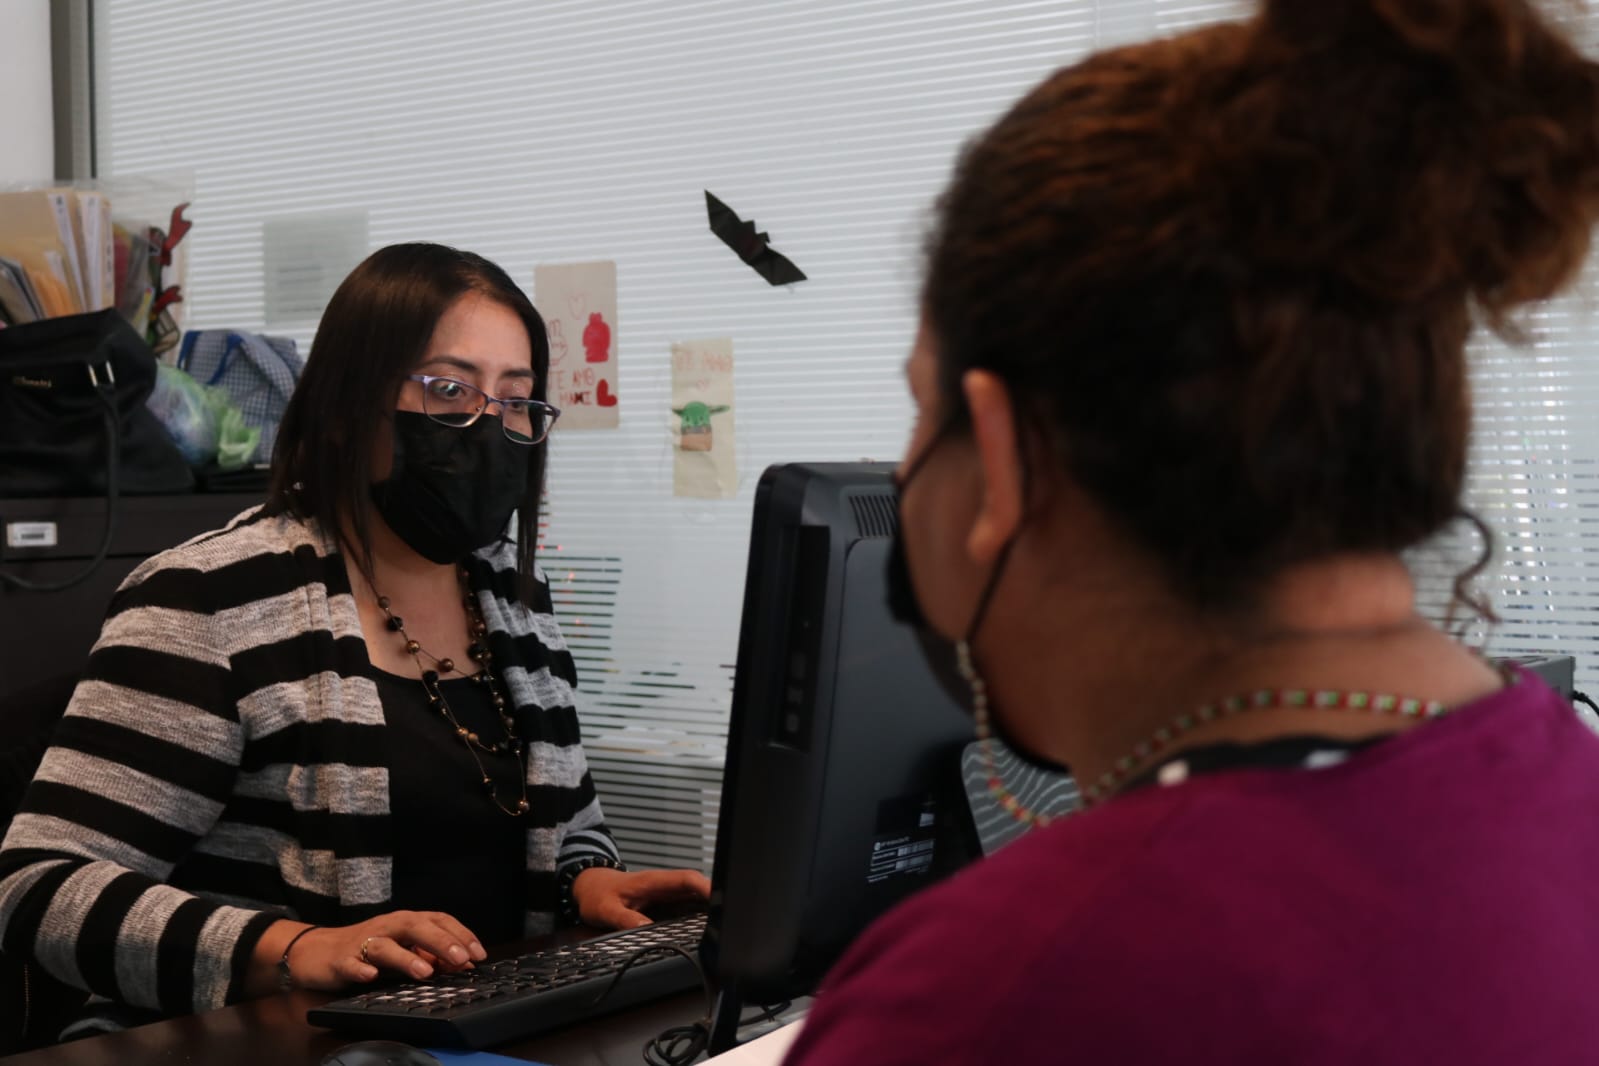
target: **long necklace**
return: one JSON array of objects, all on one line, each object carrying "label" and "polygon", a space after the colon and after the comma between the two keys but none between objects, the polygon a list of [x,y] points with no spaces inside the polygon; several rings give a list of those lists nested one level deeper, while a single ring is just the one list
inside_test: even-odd
[{"label": "long necklace", "polygon": [[[483,789],[495,806],[509,816],[518,817],[528,812],[525,750],[517,734],[503,693],[497,688],[491,665],[493,657],[487,645],[487,626],[478,603],[469,586],[466,571],[458,571],[464,606],[468,614],[471,641],[467,652],[480,668],[470,679],[485,687],[499,716],[504,735],[503,740],[487,741],[461,723],[448,704],[440,684],[441,675],[455,672],[454,659],[434,657],[406,632],[402,618],[392,612],[389,598],[378,594],[376,602],[385,615],[387,629],[399,634],[416,665],[431,708],[436,711],[463,743],[476,765]],[[520,797],[512,806],[505,804],[479,753],[496,756],[514,754],[517,760]],[[423,655],[433,662],[433,669],[423,663]]]},{"label": "long necklace", "polygon": [[[1101,802],[1195,728],[1214,722],[1226,720],[1252,710],[1281,709],[1346,711],[1405,720],[1432,719],[1448,712],[1442,703],[1392,695],[1312,689],[1265,688],[1204,705],[1174,718],[1116,761],[1099,779],[1081,789],[1081,811]],[[968,644],[961,640],[956,646],[958,671],[971,688],[976,729],[989,792],[1006,812],[1025,825],[1042,827],[1076,812],[1054,815],[1034,811],[1021,802],[1006,786],[997,766],[985,680],[977,673]]]}]

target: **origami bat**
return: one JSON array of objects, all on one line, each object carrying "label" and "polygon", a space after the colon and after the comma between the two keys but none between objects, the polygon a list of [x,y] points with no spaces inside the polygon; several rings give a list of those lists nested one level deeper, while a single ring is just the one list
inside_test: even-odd
[{"label": "origami bat", "polygon": [[747,264],[774,286],[806,280],[806,275],[786,257],[770,247],[767,233],[757,231],[754,223],[741,220],[734,211],[708,191],[705,191],[710,229]]}]

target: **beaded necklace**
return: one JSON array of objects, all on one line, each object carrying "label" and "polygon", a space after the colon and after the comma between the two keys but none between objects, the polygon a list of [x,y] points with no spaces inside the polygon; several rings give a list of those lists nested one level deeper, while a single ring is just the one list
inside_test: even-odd
[{"label": "beaded necklace", "polygon": [[[1253,710],[1284,709],[1350,711],[1405,720],[1432,719],[1448,712],[1441,702],[1361,692],[1280,688],[1265,688],[1205,705],[1177,716],[1112,764],[1099,779],[1081,789],[1081,811],[1105,799],[1186,734],[1203,725],[1232,718]],[[1005,811],[1024,825],[1042,827],[1076,812],[1054,815],[1036,812],[1021,803],[1005,785],[997,767],[985,681],[976,671],[968,643],[961,641],[956,645],[957,669],[972,691],[975,726],[990,793]]]},{"label": "beaded necklace", "polygon": [[[487,626],[475,596],[471,593],[466,572],[463,568],[458,571],[463,605],[468,613],[471,639],[467,652],[480,668],[469,678],[488,690],[504,731],[504,739],[488,742],[460,722],[450,707],[440,687],[441,675],[455,672],[456,666],[452,658],[440,658],[428,652],[406,632],[401,616],[393,614],[388,597],[377,595],[376,602],[385,615],[387,629],[399,634],[416,665],[430,705],[462,741],[477,767],[483,789],[495,806],[509,816],[518,817],[528,812],[525,750],[508,711],[506,698],[497,688],[491,665],[493,657],[487,645]],[[480,753],[497,756],[514,754],[517,760],[521,795],[514,805],[509,806],[501,800],[498,789],[483,763]],[[423,655],[432,661],[434,669],[423,664]]]}]

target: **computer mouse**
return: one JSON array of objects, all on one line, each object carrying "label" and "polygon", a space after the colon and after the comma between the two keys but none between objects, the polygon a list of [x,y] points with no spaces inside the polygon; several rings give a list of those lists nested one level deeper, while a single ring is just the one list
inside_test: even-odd
[{"label": "computer mouse", "polygon": [[369,1040],[348,1044],[332,1052],[321,1060],[321,1066],[443,1066],[436,1057],[421,1049],[399,1042],[384,1040]]}]

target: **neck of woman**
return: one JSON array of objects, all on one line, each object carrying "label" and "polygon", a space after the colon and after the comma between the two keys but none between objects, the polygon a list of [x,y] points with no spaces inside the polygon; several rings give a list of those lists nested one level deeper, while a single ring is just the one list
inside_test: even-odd
[{"label": "neck of woman", "polygon": [[[1015,587],[1032,601],[1009,611],[996,602],[974,649],[988,684],[994,713],[1030,749],[1070,766],[1080,781],[1093,781],[1179,715],[1223,699],[1264,689],[1319,689],[1384,693],[1457,705],[1498,689],[1502,680],[1481,659],[1415,614],[1412,580],[1397,556],[1336,556],[1292,567],[1267,584],[1249,612],[1223,617],[1189,610],[1149,577],[1120,579],[1104,570],[1065,596],[1016,577]],[[1254,742],[1297,733],[1358,739],[1396,731],[1394,719],[1328,710],[1279,709],[1251,712],[1194,729],[1180,741],[1184,748],[1225,741]]]},{"label": "neck of woman", "polygon": [[374,510],[368,514],[368,538],[371,555],[371,574],[362,572],[362,562],[350,524],[346,522],[342,544],[352,582],[358,598],[374,598],[380,594],[400,603],[417,602],[448,602],[457,596],[457,563],[434,563],[418,553],[396,535]]}]

